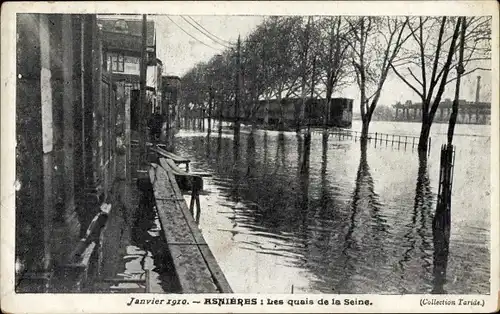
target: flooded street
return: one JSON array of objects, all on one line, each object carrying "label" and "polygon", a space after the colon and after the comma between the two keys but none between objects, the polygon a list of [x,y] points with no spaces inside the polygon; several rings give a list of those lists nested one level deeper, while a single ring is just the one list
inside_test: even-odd
[{"label": "flooded street", "polygon": [[[120,199],[107,226],[103,246],[103,265],[101,271],[101,278],[107,280],[114,280],[114,282],[102,282],[94,288],[109,293],[147,293],[146,283],[147,270],[149,272],[149,288],[152,293],[176,293],[180,291],[171,265],[171,259],[168,255],[164,240],[161,235],[161,225],[149,191],[141,190],[133,185],[131,186],[122,183],[120,190]],[[143,282],[132,282],[143,280]]]},{"label": "flooded street", "polygon": [[[331,136],[326,142],[318,132],[312,135],[309,172],[300,173],[300,158],[304,141],[293,132],[283,132],[242,129],[239,147],[233,144],[232,130],[225,130],[220,140],[215,130],[209,139],[204,131],[182,130],[175,139],[176,153],[192,159],[192,172],[208,172],[214,176],[205,179],[200,226],[206,240],[235,292],[274,293],[368,293],[395,294],[428,293],[434,289],[432,217],[435,209],[439,174],[439,149],[446,139],[447,124],[434,124],[431,132],[432,146],[427,162],[420,162],[416,149],[370,143],[364,152],[357,141]],[[446,293],[489,293],[490,243],[490,125],[457,125],[455,132],[456,157],[452,202],[451,237],[447,268],[447,281],[443,287]],[[417,136],[419,132],[420,123],[376,122],[371,125],[370,132]],[[359,121],[353,121],[353,130],[361,130]]]}]

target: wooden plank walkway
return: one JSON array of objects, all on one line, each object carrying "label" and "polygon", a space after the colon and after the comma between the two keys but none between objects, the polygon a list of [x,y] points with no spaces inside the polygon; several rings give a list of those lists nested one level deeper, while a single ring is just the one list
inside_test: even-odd
[{"label": "wooden plank walkway", "polygon": [[161,157],[166,158],[171,160],[176,164],[185,164],[186,168],[186,171],[189,171],[189,166],[190,160],[187,158],[179,156],[166,150],[159,147],[150,147],[149,149],[154,152],[155,152]]},{"label": "wooden plank walkway", "polygon": [[163,158],[159,158],[160,164],[162,168],[173,173],[175,176],[176,181],[178,185],[181,190],[191,190],[195,189],[197,191],[201,191],[203,188],[203,179],[198,175],[191,173],[189,173],[179,168],[175,163],[175,162],[170,159]]},{"label": "wooden plank walkway", "polygon": [[158,214],[162,227],[162,231],[166,240],[183,293],[233,293],[215,258],[203,237],[187,207],[186,203],[176,181],[175,176],[172,172],[153,163],[149,173],[153,188]]}]

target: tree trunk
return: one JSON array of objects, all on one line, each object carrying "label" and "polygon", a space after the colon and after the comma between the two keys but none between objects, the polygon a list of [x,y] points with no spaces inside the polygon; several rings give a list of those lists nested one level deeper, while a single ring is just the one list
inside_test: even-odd
[{"label": "tree trunk", "polygon": [[462,17],[461,34],[461,38],[459,50],[459,62],[457,68],[457,77],[455,91],[455,95],[452,107],[452,113],[450,117],[448,131],[447,135],[448,141],[448,145],[452,144],[455,126],[458,114],[461,78],[464,71],[463,63],[464,45],[466,28],[465,17]]},{"label": "tree trunk", "polygon": [[264,123],[267,127],[269,123],[269,115],[270,103],[270,99],[269,95],[266,95],[265,113],[264,116]]},{"label": "tree trunk", "polygon": [[304,138],[304,142],[303,155],[301,167],[301,173],[306,173],[309,167],[310,160],[311,142],[311,136],[309,128],[305,133]]},{"label": "tree trunk", "polygon": [[327,129],[328,129],[329,118],[330,116],[331,98],[331,91],[328,96],[327,94],[325,109],[324,107],[324,122],[323,120],[324,128]]},{"label": "tree trunk", "polygon": [[305,117],[305,105],[306,101],[305,82],[306,84],[305,79],[303,79],[302,84],[302,97],[300,106],[299,111],[298,119],[296,121],[296,131],[297,133],[300,132],[300,129],[303,124]]},{"label": "tree trunk", "polygon": [[283,106],[282,102],[281,91],[280,91],[277,98],[279,107],[280,109],[278,125],[278,129],[279,131],[283,131],[284,129],[284,113]]},{"label": "tree trunk", "polygon": [[368,140],[369,126],[372,118],[373,112],[375,110],[369,109],[362,117],[362,132],[361,137],[366,140],[367,138]]},{"label": "tree trunk", "polygon": [[362,119],[362,132],[361,137],[365,139],[367,139],[369,130],[369,125],[371,121],[369,120],[372,120],[367,117]]},{"label": "tree trunk", "polygon": [[428,121],[428,119],[423,118],[423,122],[421,128],[420,136],[419,140],[418,149],[420,151],[426,151],[428,148],[428,141],[430,133],[430,131],[432,123]]},{"label": "tree trunk", "polygon": [[219,137],[220,137],[222,133],[222,129],[223,111],[223,101],[224,101],[223,97],[219,96],[218,98],[219,104],[219,109],[218,107],[219,113],[219,118],[218,131]]}]

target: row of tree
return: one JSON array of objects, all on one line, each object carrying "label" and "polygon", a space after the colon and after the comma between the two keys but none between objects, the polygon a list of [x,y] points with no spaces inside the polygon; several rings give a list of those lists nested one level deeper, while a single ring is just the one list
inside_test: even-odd
[{"label": "row of tree", "polygon": [[491,17],[451,17],[341,16],[309,17],[297,16],[272,16],[266,18],[243,42],[227,49],[207,62],[199,63],[182,77],[184,102],[207,107],[210,116],[221,115],[223,110],[232,110],[236,102],[241,104],[241,112],[248,118],[252,118],[262,104],[260,100],[279,99],[291,97],[303,98],[299,119],[303,119],[306,99],[310,97],[326,98],[328,104],[334,94],[338,94],[348,85],[356,84],[360,91],[359,105],[362,121],[362,133],[367,135],[374,111],[378,104],[385,83],[389,75],[395,75],[420,97],[422,105],[422,124],[419,148],[426,148],[431,126],[439,104],[447,87],[451,82],[458,81],[455,88],[457,94],[459,86],[459,77],[481,69],[488,69],[491,50]]}]

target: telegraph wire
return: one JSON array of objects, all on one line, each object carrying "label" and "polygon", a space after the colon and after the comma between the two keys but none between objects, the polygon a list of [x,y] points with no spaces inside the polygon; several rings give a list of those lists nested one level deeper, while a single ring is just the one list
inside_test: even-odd
[{"label": "telegraph wire", "polygon": [[221,41],[225,42],[231,45],[233,45],[235,44],[231,42],[223,39],[211,33],[199,23],[190,16],[188,16],[191,20],[204,30],[209,34],[215,38],[216,38]]},{"label": "telegraph wire", "polygon": [[180,29],[189,36],[200,43],[208,47],[219,51],[223,49],[221,48],[216,48],[207,44],[200,40],[195,37],[186,31],[174,21],[168,16],[167,17],[168,19]]},{"label": "telegraph wire", "polygon": [[231,48],[219,40],[216,39],[215,35],[213,35],[209,32],[205,30],[205,31],[202,30],[195,25],[183,16],[180,17],[182,18],[194,28],[207,37],[216,43],[221,45],[227,48]]}]

